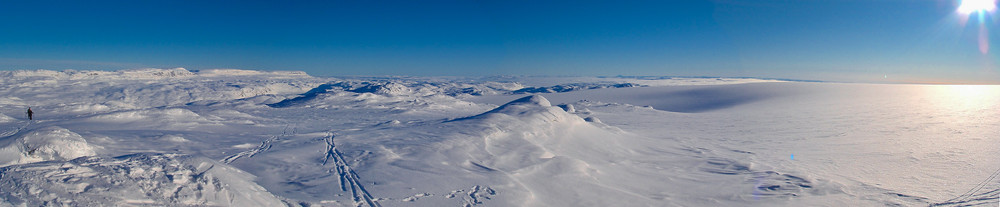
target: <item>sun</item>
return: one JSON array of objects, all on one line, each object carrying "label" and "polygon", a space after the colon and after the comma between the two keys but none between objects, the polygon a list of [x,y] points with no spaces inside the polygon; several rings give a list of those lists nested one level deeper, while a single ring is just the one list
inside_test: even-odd
[{"label": "sun", "polygon": [[958,8],[958,12],[965,14],[970,14],[974,12],[991,12],[996,9],[996,0],[962,0],[960,5]]},{"label": "sun", "polygon": [[986,22],[988,21],[987,16],[992,16],[994,11],[996,10],[996,6],[997,0],[960,0],[961,2],[956,12],[961,14],[959,18],[962,26],[965,26],[968,20],[972,17],[978,17],[979,34],[978,35],[978,48],[982,54],[989,54],[989,37]]}]

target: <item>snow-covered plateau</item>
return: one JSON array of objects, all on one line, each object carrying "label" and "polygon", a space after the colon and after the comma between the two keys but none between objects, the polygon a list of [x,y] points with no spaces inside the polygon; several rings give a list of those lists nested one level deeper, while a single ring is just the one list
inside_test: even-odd
[{"label": "snow-covered plateau", "polygon": [[[997,206],[1000,195],[1000,106],[1000,86],[965,86],[804,82],[738,78],[631,77],[314,77],[301,72],[275,72],[225,69],[193,71],[179,68],[114,71],[0,71],[0,206],[971,206]],[[29,107],[34,113],[31,121],[25,113]]]}]

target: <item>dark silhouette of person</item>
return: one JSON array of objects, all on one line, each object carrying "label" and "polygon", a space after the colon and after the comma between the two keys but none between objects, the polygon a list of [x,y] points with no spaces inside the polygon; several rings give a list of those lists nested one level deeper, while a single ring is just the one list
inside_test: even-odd
[{"label": "dark silhouette of person", "polygon": [[33,112],[30,107],[29,107],[26,113],[28,115],[29,119],[29,120],[33,120]]}]

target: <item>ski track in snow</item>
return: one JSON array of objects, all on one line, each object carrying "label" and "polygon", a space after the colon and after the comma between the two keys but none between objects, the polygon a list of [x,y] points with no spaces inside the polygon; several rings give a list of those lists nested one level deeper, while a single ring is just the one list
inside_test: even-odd
[{"label": "ski track in snow", "polygon": [[1000,188],[993,187],[995,189],[980,193],[985,187],[991,184],[1000,174],[1000,169],[997,169],[993,174],[983,181],[978,184],[967,192],[954,198],[938,203],[933,204],[930,206],[972,206],[996,203],[1000,201],[995,202],[992,200],[1000,200]]},{"label": "ski track in snow", "polygon": [[228,164],[233,162],[242,158],[249,158],[266,151],[272,147],[272,142],[277,140],[281,137],[285,137],[294,135],[296,131],[294,127],[290,129],[287,125],[282,131],[282,135],[275,135],[268,138],[261,142],[261,144],[255,148],[232,155],[225,158],[219,161]]},{"label": "ski track in snow", "polygon": [[360,177],[357,174],[346,162],[342,155],[336,147],[334,142],[335,134],[333,133],[329,133],[324,140],[326,141],[327,147],[326,155],[323,161],[323,165],[327,165],[332,157],[334,166],[335,164],[336,173],[338,174],[340,186],[342,191],[347,191],[348,184],[354,201],[357,207],[362,201],[370,207],[382,207],[369,192],[364,187],[361,183]]},{"label": "ski track in snow", "polygon": [[262,141],[260,145],[255,148],[232,155],[225,158],[219,161],[228,164],[245,157],[247,158],[252,157],[262,152],[269,150],[271,147],[271,142],[277,140],[278,136],[271,136],[271,137]]}]

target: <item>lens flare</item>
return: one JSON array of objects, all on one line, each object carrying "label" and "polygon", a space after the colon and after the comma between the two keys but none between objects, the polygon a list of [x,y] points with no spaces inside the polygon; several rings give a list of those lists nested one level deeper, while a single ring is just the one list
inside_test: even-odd
[{"label": "lens flare", "polygon": [[987,32],[987,29],[983,26],[981,25],[979,29],[978,40],[978,45],[979,49],[982,54],[987,54],[989,51],[989,40]]},{"label": "lens flare", "polygon": [[957,9],[957,12],[963,15],[961,24],[964,25],[968,19],[974,15],[978,16],[978,26],[979,32],[977,36],[979,51],[983,54],[989,54],[989,46],[988,29],[986,26],[987,16],[992,14],[996,9],[997,0],[962,0],[961,3]]},{"label": "lens flare", "polygon": [[958,9],[958,12],[965,14],[970,14],[976,12],[993,12],[996,8],[996,0],[963,0],[961,4]]}]

